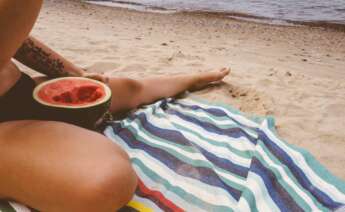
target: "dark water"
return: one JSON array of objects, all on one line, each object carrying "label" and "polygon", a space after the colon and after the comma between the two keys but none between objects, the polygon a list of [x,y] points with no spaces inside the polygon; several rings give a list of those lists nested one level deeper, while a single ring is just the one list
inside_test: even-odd
[{"label": "dark water", "polygon": [[117,1],[107,0],[101,1],[98,0],[90,2],[106,3],[110,6],[119,6],[142,10],[149,9],[157,9],[157,8],[180,11],[200,11],[217,12],[234,16],[242,17],[248,15],[259,20],[263,18],[271,21],[280,23],[280,21],[304,22],[319,23],[329,23],[345,25],[345,0],[131,0]]}]

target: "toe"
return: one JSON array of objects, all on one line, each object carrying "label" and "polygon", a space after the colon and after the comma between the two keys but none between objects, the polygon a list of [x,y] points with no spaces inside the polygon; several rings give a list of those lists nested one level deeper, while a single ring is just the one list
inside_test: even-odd
[{"label": "toe", "polygon": [[223,70],[222,68],[220,72],[223,74],[224,74],[224,76],[228,75],[231,71],[231,69],[229,68],[223,68]]},{"label": "toe", "polygon": [[230,72],[231,72],[229,68],[224,68],[220,70],[219,73],[219,78],[222,79],[226,76],[230,74]]}]

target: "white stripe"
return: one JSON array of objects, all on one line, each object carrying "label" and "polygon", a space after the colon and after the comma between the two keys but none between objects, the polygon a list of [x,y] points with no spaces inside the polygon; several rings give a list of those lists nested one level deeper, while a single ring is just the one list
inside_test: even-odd
[{"label": "white stripe", "polygon": [[[250,151],[255,149],[255,145],[249,141],[246,137],[234,138],[225,135],[221,135],[207,131],[203,128],[193,123],[186,121],[175,115],[169,115],[165,113],[161,109],[156,109],[154,113],[164,115],[164,118],[157,116],[151,115],[153,116],[145,116],[149,123],[156,127],[160,129],[166,129],[176,131],[176,127],[171,124],[175,124],[191,127],[193,124],[192,130],[202,137],[204,137],[212,141],[212,140],[223,143],[223,144],[232,146],[234,148],[240,151]],[[224,148],[224,147],[217,146],[217,148]],[[206,142],[208,145],[209,143],[207,140]],[[225,148],[227,152],[229,150]]]},{"label": "white stripe", "polygon": [[[212,153],[217,155],[219,157],[229,160],[229,159],[233,162],[237,164],[245,167],[249,167],[251,159],[240,156],[232,152],[227,148],[219,146],[213,145],[207,140],[221,142],[225,143],[230,146],[240,151],[254,151],[254,145],[244,137],[241,137],[236,140],[227,136],[217,134],[205,131],[204,129],[192,123],[183,120],[176,116],[172,116],[168,118],[172,123],[176,123],[180,125],[186,126],[200,136],[197,136],[192,133],[185,131],[180,130],[179,132],[189,140],[197,145],[202,147],[207,150],[212,149]],[[149,117],[151,124],[155,125],[155,123],[159,123],[160,127],[164,119],[161,119],[162,121],[151,121],[158,118]],[[177,128],[170,128],[175,130]],[[206,139],[200,139],[204,137]]]},{"label": "white stripe", "polygon": [[[260,128],[265,132],[267,136],[285,151],[292,159],[296,165],[302,168],[305,174],[313,184],[321,190],[334,198],[334,201],[341,202],[345,202],[345,195],[340,191],[333,185],[325,181],[316,174],[309,166],[306,162],[305,159],[302,154],[288,146],[273,134],[268,127],[268,123],[266,119],[262,124]],[[211,108],[213,107],[218,109],[222,109],[222,108],[211,106],[211,107],[202,103],[196,102],[191,101],[193,100],[182,100],[183,103],[187,102],[187,104],[196,104],[201,105],[206,108]],[[236,120],[240,121],[237,116]],[[232,117],[236,117],[231,115],[230,115]],[[228,112],[227,115],[229,115]],[[225,113],[224,109],[223,110]]]},{"label": "white stripe", "polygon": [[[162,188],[163,185],[159,184],[158,183],[151,180],[138,166],[134,165],[134,168],[138,175],[145,185],[145,186],[151,190],[159,190],[165,197],[171,201],[177,206],[181,208],[186,211],[199,211],[203,208],[199,208],[198,205],[191,204],[191,201],[187,201],[189,200],[183,198],[176,194],[172,191],[165,188],[166,187]],[[163,192],[161,191],[164,190]]]},{"label": "white stripe", "polygon": [[154,146],[154,144],[168,149],[173,150],[180,153],[185,156],[193,160],[201,160],[205,161],[206,160],[201,154],[187,151],[183,148],[179,148],[171,144],[155,140],[156,139],[153,139],[144,133],[140,130],[140,126],[135,122],[130,123],[130,125],[126,120],[121,123],[124,123],[124,127],[132,126],[131,127],[136,131],[132,134],[135,134],[135,136],[138,136],[145,140],[149,143]]},{"label": "white stripe", "polygon": [[[174,172],[168,168],[162,163],[149,155],[145,152],[140,150],[135,150],[135,157],[139,158],[144,164],[152,170],[154,170],[159,173],[162,178],[167,180],[171,185],[180,187],[192,194],[198,194],[198,198],[205,202],[209,202],[218,205],[235,205],[236,202],[231,195],[221,188],[220,188],[206,184],[194,179],[182,176]],[[188,170],[190,172],[194,170]],[[183,169],[183,167],[180,168]]]},{"label": "white stripe", "polygon": [[178,101],[190,106],[197,105],[204,108],[205,109],[218,109],[222,111],[228,116],[234,119],[242,124],[250,127],[257,128],[259,127],[259,124],[241,115],[235,114],[230,111],[228,111],[228,109],[224,107],[221,107],[213,105],[208,105],[201,102],[188,99],[183,99]]},{"label": "white stripe", "polygon": [[[193,152],[193,153],[184,150],[184,148],[178,148],[175,146],[168,143],[161,142],[157,142],[157,141],[148,136],[140,130],[140,128],[137,123],[133,122],[132,121],[131,127],[133,127],[136,131],[134,135],[139,136],[143,139],[144,139],[149,143],[158,144],[156,145],[163,146],[169,149],[169,148],[173,149],[177,152],[190,160],[201,160],[213,167],[211,167],[218,175],[223,177],[224,178],[237,184],[242,185],[244,186],[245,180],[239,177],[237,177],[228,173],[224,170],[219,168],[208,161],[202,154]],[[128,121],[124,121],[122,122],[126,122]]]},{"label": "white stripe", "polygon": [[263,158],[266,163],[269,164],[270,168],[271,169],[275,168],[280,174],[285,183],[289,185],[299,196],[300,197],[311,207],[312,211],[320,211],[320,210],[315,204],[311,198],[293,182],[286,172],[282,167],[283,166],[275,165],[277,164],[273,161],[271,159],[267,154],[262,148],[260,145],[257,145],[257,151]]},{"label": "white stripe", "polygon": [[326,193],[331,197],[337,202],[341,202],[341,203],[345,202],[345,195],[340,191],[333,185],[325,181],[319,176],[310,168],[302,154],[299,152],[294,150],[279,139],[272,133],[268,127],[268,125],[267,121],[265,121],[260,128],[264,131],[269,138],[273,141],[288,154],[295,164],[302,169],[304,173],[311,182],[316,187]]},{"label": "white stripe", "polygon": [[189,113],[199,117],[215,121],[220,125],[238,125],[238,124],[228,117],[218,117],[223,119],[218,119],[214,117],[215,116],[207,113],[208,112],[197,110],[193,110],[182,106],[177,104],[169,104],[169,108],[171,108],[178,111],[183,111],[183,113]]},{"label": "white stripe", "polygon": [[199,132],[197,133],[210,140],[214,140],[218,142],[221,142],[234,148],[240,151],[249,151],[254,150],[255,145],[251,142],[245,137],[234,138],[229,136],[223,135],[219,135],[219,134],[208,131],[196,124],[192,122],[189,122],[183,119],[176,115],[170,115],[168,118],[172,123],[180,125],[187,126],[195,132]]},{"label": "white stripe", "polygon": [[280,210],[273,201],[270,196],[263,181],[260,176],[259,177],[256,173],[250,172],[249,173],[247,179],[247,186],[249,190],[251,190],[255,197],[256,206],[258,211],[267,212],[271,211],[275,212]]},{"label": "white stripe", "polygon": [[[167,180],[172,186],[183,188],[187,192],[196,195],[201,200],[212,205],[226,206],[230,207],[230,206],[234,207],[237,203],[226,191],[221,188],[215,187],[201,182],[191,178],[184,177],[173,172],[170,169],[166,168],[164,164],[160,163],[160,161],[156,160],[150,156],[146,152],[140,151],[135,151],[136,157],[140,159],[144,164],[152,170],[155,170],[162,178]],[[185,198],[188,202],[187,196]],[[193,171],[192,169],[187,171]],[[160,190],[164,193],[165,191]]]},{"label": "white stripe", "polygon": [[[250,212],[251,210],[251,208],[246,198],[245,199],[242,192],[242,195],[238,202],[237,209],[240,212]],[[247,190],[243,191],[243,192],[247,192],[245,191]]]},{"label": "white stripe", "polygon": [[[164,164],[160,161],[152,157],[144,151],[136,149],[132,149],[119,137],[110,131],[111,137],[107,130],[107,134],[112,140],[123,143],[121,146],[127,149],[127,153],[132,157],[130,158],[136,157],[152,170],[155,170],[162,178],[167,180],[171,185],[176,186],[182,188],[189,193],[196,194],[204,194],[197,197],[206,202],[214,203],[216,205],[232,206],[236,205],[236,201],[228,192],[223,189],[219,187],[212,186],[192,178],[185,177],[178,174],[174,172],[170,169]],[[187,171],[193,171],[192,169]],[[180,168],[183,170],[183,167]]]},{"label": "white stripe", "polygon": [[214,171],[218,174],[217,175],[221,176],[221,177],[233,182],[234,183],[238,184],[242,186],[245,186],[246,181],[244,180],[246,179],[240,179],[242,178],[235,177],[232,175],[228,173],[227,173],[221,169],[217,167],[214,167]]},{"label": "white stripe", "polygon": [[[222,117],[225,119],[220,120],[215,118],[210,114],[211,115],[207,115],[207,113],[203,111],[201,111],[189,110],[179,105],[176,105],[170,104],[169,107],[174,108],[178,111],[184,111],[181,113],[194,117],[200,117],[205,118],[211,121],[210,123],[209,121],[207,122],[211,124],[215,124],[218,126],[235,125],[240,128],[254,138],[258,138],[258,137],[257,133],[242,127],[236,123],[228,117]],[[225,128],[220,128],[223,129]]]},{"label": "white stripe", "polygon": [[[211,152],[218,157],[224,159],[229,160],[234,163],[244,167],[249,167],[250,165],[251,159],[243,157],[240,156],[234,153],[229,149],[225,147],[221,147],[219,146],[213,145],[208,141],[197,136],[190,132],[186,131],[180,131],[187,139],[206,150]],[[195,130],[193,131],[198,133],[204,137],[206,137],[206,133],[202,134],[202,132],[199,132],[198,129],[192,129]],[[246,151],[251,151],[248,147]],[[210,139],[212,142],[212,138],[207,138],[205,139]],[[191,125],[190,128],[194,128]],[[242,141],[238,141],[239,144]]]},{"label": "white stripe", "polygon": [[16,212],[31,212],[31,210],[27,207],[21,204],[14,202],[9,202],[9,204],[13,207]]},{"label": "white stripe", "polygon": [[[172,114],[168,114],[163,111],[161,107],[155,108],[152,107],[144,109],[146,114],[153,114],[152,116],[146,116],[150,123],[159,128],[161,128],[161,126],[164,122],[166,125],[166,129],[176,130],[175,126],[172,126],[171,123],[187,126],[193,125],[194,132],[198,132],[197,134],[209,140],[213,140],[229,145],[234,148],[240,151],[251,151],[255,149],[255,145],[249,141],[246,137],[234,138],[229,136],[221,135],[207,131],[201,127],[191,122],[186,121],[178,116]],[[154,114],[159,114],[165,118],[158,117]],[[153,121],[153,119],[157,119],[157,121]],[[157,104],[159,105],[159,103],[154,103]],[[137,115],[141,112],[138,112]],[[157,122],[158,126],[156,124]]]},{"label": "white stripe", "polygon": [[[217,155],[218,157],[229,160],[236,164],[246,167],[249,167],[251,160],[247,158],[243,157],[231,152],[228,148],[219,146],[213,145],[208,141],[206,139],[213,140],[220,142],[227,142],[226,144],[232,147],[241,151],[251,151],[253,148],[253,144],[251,143],[244,137],[233,142],[228,136],[219,135],[217,134],[213,135],[209,132],[206,131],[202,128],[189,122],[183,121],[184,123],[181,122],[182,119],[178,119],[180,117],[172,116],[168,119],[173,123],[177,123],[180,125],[186,126],[200,136],[193,135],[194,134],[184,130],[180,130],[179,132],[190,141],[194,143],[199,146],[203,147],[204,149],[208,150],[212,149],[212,153]],[[157,117],[150,117],[150,122],[157,127],[156,123],[161,126],[163,120],[161,121],[153,121]],[[175,127],[171,127],[172,131],[177,129]],[[202,139],[201,138],[206,138]]]}]

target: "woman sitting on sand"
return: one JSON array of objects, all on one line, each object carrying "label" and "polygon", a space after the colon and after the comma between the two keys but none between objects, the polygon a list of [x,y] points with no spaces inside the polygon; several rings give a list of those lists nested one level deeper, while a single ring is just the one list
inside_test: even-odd
[{"label": "woman sitting on sand", "polygon": [[[100,134],[69,124],[51,121],[38,121],[39,114],[35,114],[32,93],[36,83],[33,79],[21,72],[11,59],[14,59],[31,68],[51,78],[66,76],[87,76],[84,71],[50,49],[42,43],[29,35],[41,7],[42,0],[0,0],[0,7],[0,109],[0,197],[14,200],[28,205],[41,211],[71,211],[75,212],[98,211],[114,211],[128,202],[131,198],[136,187],[136,176],[132,168],[126,153],[116,145]],[[140,105],[150,103],[164,97],[169,97],[190,89],[200,88],[211,82],[222,80],[230,72],[226,68],[222,70],[200,74],[150,78],[139,81],[127,78],[107,78],[101,75],[88,76],[108,83],[113,93],[111,108],[112,113],[133,109]]]}]

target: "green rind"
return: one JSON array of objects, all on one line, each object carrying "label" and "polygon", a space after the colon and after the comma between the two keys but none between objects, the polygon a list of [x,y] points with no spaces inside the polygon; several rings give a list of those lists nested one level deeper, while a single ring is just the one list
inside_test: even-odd
[{"label": "green rind", "polygon": [[109,109],[111,102],[111,95],[108,100],[101,104],[93,106],[86,108],[59,108],[48,106],[43,105],[39,104],[40,116],[45,118],[45,120],[58,121],[64,122],[80,126],[86,128],[94,128],[97,121],[102,118]]},{"label": "green rind", "polygon": [[[45,120],[66,122],[72,124],[82,127],[90,129],[94,129],[96,127],[96,123],[107,113],[110,107],[112,95],[110,90],[110,95],[105,95],[104,97],[106,100],[100,103],[87,107],[83,106],[79,107],[63,107],[59,105],[55,107],[52,105],[45,105],[43,100],[38,97],[38,95],[34,95],[41,89],[38,86],[33,93],[33,97],[37,105],[37,111],[35,111],[38,115],[39,119]],[[101,86],[108,86],[102,83],[96,82]],[[94,80],[82,78],[85,80],[95,81]],[[57,81],[58,79],[55,79],[51,81]],[[66,78],[61,78],[59,79],[64,80]],[[42,103],[39,102],[42,101]]]}]

